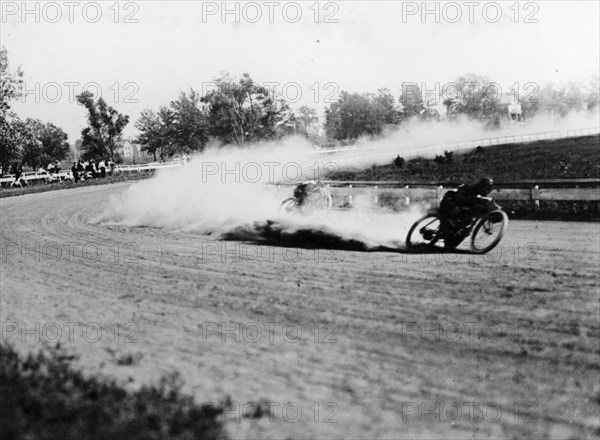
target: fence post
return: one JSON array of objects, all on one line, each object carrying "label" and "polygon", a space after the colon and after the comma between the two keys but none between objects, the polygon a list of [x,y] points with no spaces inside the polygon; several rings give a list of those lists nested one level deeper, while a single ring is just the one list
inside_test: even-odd
[{"label": "fence post", "polygon": [[[348,196],[348,201],[351,206],[353,202],[353,197],[351,193],[351,191]],[[349,185],[349,189],[352,189],[353,186],[351,185]]]},{"label": "fence post", "polygon": [[440,186],[436,188],[436,202],[438,207],[439,207],[441,200],[441,199],[443,196],[443,189],[444,189],[443,185],[440,185]]},{"label": "fence post", "polygon": [[533,189],[531,191],[531,196],[533,200],[534,208],[536,212],[539,212],[540,206],[539,199],[535,198],[534,197],[534,190],[536,193],[536,197],[537,195],[537,191],[539,190],[539,186],[537,185],[535,185]]},{"label": "fence post", "polygon": [[407,184],[405,187],[405,204],[406,206],[410,206],[410,199],[408,191],[409,187]]},{"label": "fence post", "polygon": [[376,207],[378,204],[378,186],[374,186],[374,191],[373,189],[374,197],[374,203]]}]

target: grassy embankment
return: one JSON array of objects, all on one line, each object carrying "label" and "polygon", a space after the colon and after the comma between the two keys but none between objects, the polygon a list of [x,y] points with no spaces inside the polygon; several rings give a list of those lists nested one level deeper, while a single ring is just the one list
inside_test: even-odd
[{"label": "grassy embankment", "polygon": [[[417,158],[405,161],[401,166],[394,164],[390,156],[390,164],[358,170],[343,170],[327,177],[331,180],[348,181],[390,181],[413,182],[435,182],[448,186],[477,180],[483,176],[492,176],[498,184],[505,182],[507,187],[533,188],[536,180],[557,179],[600,179],[600,135],[554,140],[548,140],[519,144],[509,144],[476,149],[470,152],[452,155],[451,160],[447,160],[444,156],[434,159]],[[571,220],[583,220],[596,219],[600,217],[598,202],[568,201],[540,201],[538,212],[529,201],[503,201],[502,206],[517,218]],[[561,187],[559,182],[550,186]],[[518,185],[512,182],[523,182]],[[547,184],[540,187],[547,187],[551,185]]]}]

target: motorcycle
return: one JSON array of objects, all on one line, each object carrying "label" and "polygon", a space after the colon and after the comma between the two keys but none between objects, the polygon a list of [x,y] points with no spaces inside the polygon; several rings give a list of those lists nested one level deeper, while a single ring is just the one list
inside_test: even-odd
[{"label": "motorcycle", "polygon": [[305,183],[299,185],[295,188],[293,197],[288,198],[283,201],[279,208],[279,213],[288,214],[308,213],[317,209],[331,209],[333,200],[330,192],[325,184],[319,181],[312,184],[315,188],[308,188],[307,184]]},{"label": "motorcycle", "polygon": [[431,211],[414,223],[408,233],[406,241],[407,248],[413,250],[432,250],[438,242],[443,241],[445,249],[454,250],[471,235],[469,250],[474,253],[484,254],[496,247],[505,234],[508,223],[508,216],[497,203],[490,199],[479,212],[461,216],[452,221],[443,217],[439,209]]}]

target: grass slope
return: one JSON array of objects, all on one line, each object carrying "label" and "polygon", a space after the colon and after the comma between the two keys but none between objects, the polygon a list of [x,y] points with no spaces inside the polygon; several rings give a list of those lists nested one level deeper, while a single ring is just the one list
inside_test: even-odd
[{"label": "grass slope", "polygon": [[329,180],[421,181],[464,182],[476,180],[485,175],[493,177],[497,182],[533,179],[561,179],[600,178],[600,135],[554,140],[546,140],[520,144],[509,144],[482,148],[465,154],[454,154],[451,163],[437,163],[432,159],[417,158],[407,161],[401,168],[392,163],[394,157],[390,157],[390,164],[363,170],[342,170],[328,177]]}]

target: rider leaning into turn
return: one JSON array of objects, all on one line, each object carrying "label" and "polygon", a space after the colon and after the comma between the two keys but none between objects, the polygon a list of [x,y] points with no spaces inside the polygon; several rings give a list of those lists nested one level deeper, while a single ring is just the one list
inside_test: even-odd
[{"label": "rider leaning into turn", "polygon": [[294,188],[293,194],[296,199],[296,201],[299,206],[303,206],[305,200],[315,189],[319,187],[321,183],[314,180],[309,180],[311,181],[306,181],[299,184]]},{"label": "rider leaning into turn", "polygon": [[463,184],[455,191],[448,191],[444,196],[440,204],[440,212],[452,228],[464,215],[470,217],[483,207],[492,200],[488,195],[492,191],[493,179],[488,177],[484,177],[477,182],[469,184]]}]

